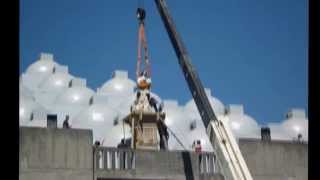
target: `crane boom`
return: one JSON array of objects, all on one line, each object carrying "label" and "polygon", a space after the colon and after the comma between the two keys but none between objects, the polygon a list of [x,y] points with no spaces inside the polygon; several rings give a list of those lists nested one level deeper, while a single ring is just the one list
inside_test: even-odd
[{"label": "crane boom", "polygon": [[206,95],[205,91],[197,74],[195,70],[191,64],[189,56],[180,36],[176,30],[172,19],[169,14],[168,9],[167,9],[164,1],[160,0],[156,0],[157,6],[169,36],[179,62],[180,66],[182,69],[190,90],[204,123],[206,128],[211,120],[218,120],[214,113],[213,109],[211,108],[210,103]]},{"label": "crane boom", "polygon": [[186,48],[183,43],[183,42],[176,29],[173,20],[170,15],[165,0],[155,0],[158,10],[176,54],[178,61],[183,72],[189,88],[201,117],[204,124],[207,129],[207,133],[209,134],[209,138],[213,146],[217,153],[220,163],[224,170],[224,175],[226,179],[235,180],[252,180],[251,175],[233,135],[224,119],[219,120],[215,114],[211,106],[202,84],[195,69],[193,67],[189,56]]}]

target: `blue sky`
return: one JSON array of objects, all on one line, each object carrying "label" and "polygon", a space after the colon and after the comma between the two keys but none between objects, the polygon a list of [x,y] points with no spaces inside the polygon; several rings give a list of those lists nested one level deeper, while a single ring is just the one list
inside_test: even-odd
[{"label": "blue sky", "polygon": [[[225,105],[232,104],[243,104],[246,112],[260,123],[280,121],[284,119],[284,115],[289,109],[299,107],[307,110],[307,63],[308,11],[307,0],[231,0],[227,1],[217,0],[207,0],[199,1],[189,0],[179,1],[167,0],[170,12],[189,52],[194,65],[205,87],[210,88],[213,95],[222,101]],[[68,65],[71,74],[87,79],[87,85],[95,90],[110,78],[112,72],[117,69],[129,70],[129,77],[134,78],[137,55],[137,33],[138,27],[135,12],[139,0],[120,0],[116,1],[100,0],[57,0],[53,1],[43,0],[22,0],[20,4],[20,73],[24,72],[28,66],[36,60],[41,52],[53,53],[57,62],[64,65]],[[181,105],[192,98],[178,64],[176,57],[153,0],[144,0],[144,5],[147,12],[146,27],[152,71],[153,91],[160,95],[163,99],[177,99]]]}]

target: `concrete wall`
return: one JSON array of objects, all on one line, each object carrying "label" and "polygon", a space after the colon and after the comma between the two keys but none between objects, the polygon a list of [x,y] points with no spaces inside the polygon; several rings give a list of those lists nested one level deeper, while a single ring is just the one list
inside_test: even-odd
[{"label": "concrete wall", "polygon": [[284,141],[280,141],[262,142],[261,140],[245,139],[240,139],[239,142],[240,149],[246,161],[252,175],[255,180],[308,180],[308,145],[295,142]]},{"label": "concrete wall", "polygon": [[[20,127],[19,176],[21,180],[93,180],[93,159],[92,130],[60,129],[54,129],[30,127]],[[255,180],[304,180],[308,179],[308,145],[289,142],[274,141],[270,142],[263,142],[259,140],[241,139],[239,141],[240,149]],[[192,175],[195,180],[222,180],[221,175],[201,175],[199,171],[198,157],[195,153],[178,151],[146,151],[139,150],[135,152],[136,158],[134,170],[97,170],[94,172],[96,177],[103,179],[176,179],[180,180],[189,179]]]},{"label": "concrete wall", "polygon": [[129,170],[97,170],[93,171],[93,155],[92,130],[66,129],[58,129],[31,127],[20,127],[19,173],[20,180],[93,180],[95,175],[98,179],[168,179],[186,180],[190,178],[192,174],[195,180],[223,180],[221,176],[217,174],[213,175],[200,175],[199,170],[198,157],[195,153],[178,151],[146,151],[139,150],[135,151],[135,169]]},{"label": "concrete wall", "polygon": [[22,180],[87,180],[92,179],[92,166],[93,162],[92,155],[92,130],[77,130],[55,129],[28,127],[20,127],[19,172],[19,179]]}]

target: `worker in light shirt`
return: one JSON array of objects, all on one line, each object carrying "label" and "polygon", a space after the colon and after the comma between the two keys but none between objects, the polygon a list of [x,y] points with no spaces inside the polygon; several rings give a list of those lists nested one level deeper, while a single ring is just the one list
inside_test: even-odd
[{"label": "worker in light shirt", "polygon": [[195,142],[194,140],[193,147],[196,153],[201,153],[202,152],[201,141],[200,140],[196,140]]},{"label": "worker in light shirt", "polygon": [[192,147],[194,150],[199,156],[198,159],[199,157],[199,166],[202,167],[202,158],[201,151],[202,153],[201,141],[199,140],[195,140],[192,145]]}]

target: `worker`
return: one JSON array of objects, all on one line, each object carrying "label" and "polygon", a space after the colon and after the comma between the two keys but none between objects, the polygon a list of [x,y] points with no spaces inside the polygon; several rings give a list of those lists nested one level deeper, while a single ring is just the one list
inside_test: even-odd
[{"label": "worker", "polygon": [[129,148],[128,144],[125,142],[127,140],[123,138],[122,137],[121,142],[116,146],[119,148]]},{"label": "worker", "polygon": [[302,134],[299,133],[298,136],[298,142],[301,142],[299,143],[303,142],[302,139]]},{"label": "worker", "polygon": [[155,109],[153,110],[156,112],[162,112],[163,110],[163,104],[162,100],[155,94],[152,93],[148,94],[147,94],[150,106]]},{"label": "worker", "polygon": [[156,99],[154,97],[150,96],[149,92],[147,95],[149,103],[150,106],[154,108],[155,112],[159,112],[157,105],[158,103]]},{"label": "worker", "polygon": [[168,143],[169,135],[167,128],[167,127],[164,122],[160,119],[159,119],[157,123],[158,130],[160,138],[160,149],[167,149],[168,144],[166,143]]},{"label": "worker", "polygon": [[195,142],[194,140],[193,147],[196,153],[201,153],[202,149],[201,145],[201,141],[200,140],[196,140]]},{"label": "worker", "polygon": [[101,143],[99,142],[101,141],[96,140],[94,144],[96,146],[94,147],[99,147]]},{"label": "worker", "polygon": [[194,140],[192,147],[193,145],[194,150],[199,157],[198,157],[200,169],[201,173],[203,171],[202,167],[203,169],[202,162],[202,157],[201,153],[202,151],[201,142],[200,140],[196,140],[195,142]]},{"label": "worker", "polygon": [[69,115],[67,115],[66,118],[63,123],[63,128],[66,129],[70,129],[69,120]]}]

